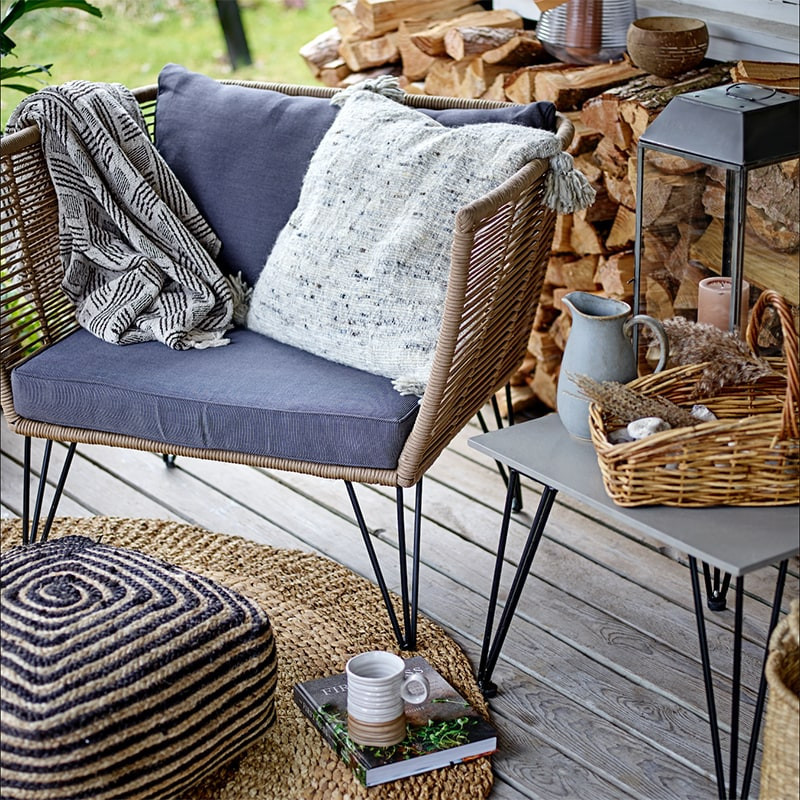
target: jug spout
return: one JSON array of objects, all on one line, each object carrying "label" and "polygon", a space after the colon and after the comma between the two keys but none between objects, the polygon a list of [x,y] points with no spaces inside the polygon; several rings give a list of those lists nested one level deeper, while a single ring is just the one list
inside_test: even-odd
[{"label": "jug spout", "polygon": [[631,313],[631,306],[626,302],[582,291],[573,291],[564,296],[562,300],[572,312],[574,320],[575,314],[585,317],[597,318],[601,317],[610,318],[625,317]]}]

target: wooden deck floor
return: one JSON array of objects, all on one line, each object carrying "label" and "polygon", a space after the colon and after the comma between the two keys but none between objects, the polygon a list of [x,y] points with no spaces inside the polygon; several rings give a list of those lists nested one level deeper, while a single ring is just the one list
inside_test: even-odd
[{"label": "wooden deck floor", "polygon": [[[716,796],[688,568],[681,554],[668,552],[559,496],[494,676],[501,690],[490,706],[500,733],[500,752],[494,759],[496,779],[492,800],[579,798],[597,800],[709,800]],[[237,534],[271,545],[322,553],[371,578],[369,566],[342,483],[183,458],[169,471],[156,455],[96,446],[80,446],[58,514],[164,518],[201,525],[211,530]],[[448,630],[476,665],[505,491],[493,463],[467,446],[468,437],[480,432],[477,426],[464,430],[432,468],[425,482],[421,611]],[[747,577],[743,674],[748,693],[743,710],[745,733],[749,728],[776,569],[767,568]],[[707,615],[721,720],[729,719],[732,610]],[[380,555],[393,557],[394,492],[365,486],[358,492]],[[20,515],[22,441],[2,426],[2,514]],[[524,483],[524,511],[514,516],[506,557],[515,563],[537,501],[536,485]],[[798,595],[798,561],[792,560],[784,605]],[[55,475],[66,450],[57,446],[51,473]],[[750,796],[757,798],[758,773]]]}]

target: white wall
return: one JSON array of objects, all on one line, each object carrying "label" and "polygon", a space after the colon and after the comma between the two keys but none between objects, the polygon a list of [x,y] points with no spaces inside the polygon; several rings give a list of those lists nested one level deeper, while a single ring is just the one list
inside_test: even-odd
[{"label": "white wall", "polygon": [[[709,29],[710,39],[707,57],[722,61],[743,59],[773,61],[800,62],[800,0],[694,0],[690,3],[679,0],[636,0],[636,16],[641,17],[660,15],[696,17],[705,21]],[[538,20],[539,12],[533,0],[494,0],[494,8],[512,8],[526,18]]]}]

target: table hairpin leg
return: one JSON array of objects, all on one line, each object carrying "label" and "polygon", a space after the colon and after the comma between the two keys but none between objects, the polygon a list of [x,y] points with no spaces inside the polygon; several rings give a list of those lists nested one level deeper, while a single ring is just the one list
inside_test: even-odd
[{"label": "table hairpin leg", "polygon": [[510,469],[506,498],[497,551],[495,567],[491,589],[477,679],[478,684],[485,697],[494,697],[498,691],[496,685],[491,681],[491,677],[539,544],[556,495],[558,490],[548,486],[544,487],[503,611],[492,639],[492,631],[504,561],[504,556],[510,519],[518,489],[520,476],[516,470]]},{"label": "table hairpin leg", "polygon": [[713,567],[713,578],[710,565],[703,561],[703,569],[707,598],[707,604],[709,609],[713,611],[721,611],[726,609],[727,603],[727,592],[729,588],[731,576],[728,572],[724,573],[717,567]]},{"label": "table hairpin leg", "polygon": [[[720,737],[719,722],[716,709],[715,698],[699,577],[697,559],[693,556],[689,556],[693,595],[711,736],[719,800],[731,800],[748,797],[754,767],[766,691],[766,681],[762,672],[743,778],[741,794],[737,794],[737,785],[739,718],[741,691],[742,624],[743,618],[744,578],[738,575],[735,585],[734,637],[732,683],[729,766],[727,789]],[[778,619],[788,564],[788,559],[780,564],[765,651],[765,662],[768,651],[769,639]]]}]

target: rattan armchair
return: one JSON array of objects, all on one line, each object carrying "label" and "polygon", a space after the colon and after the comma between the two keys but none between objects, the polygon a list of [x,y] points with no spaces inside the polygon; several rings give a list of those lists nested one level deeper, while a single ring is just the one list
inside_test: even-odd
[{"label": "rattan armchair", "polygon": [[[174,441],[142,438],[128,433],[123,425],[113,432],[27,418],[17,411],[12,383],[13,370],[78,330],[73,306],[59,287],[63,271],[59,256],[57,202],[40,147],[38,129],[32,127],[1,138],[2,186],[0,229],[3,244],[0,397],[9,429],[26,438],[24,526],[35,540],[40,519],[45,513],[39,493],[29,522],[30,436],[47,439],[46,458],[53,440],[72,443],[40,539],[47,536],[76,443],[100,444],[305,473],[344,481],[400,647],[415,648],[423,475],[451,440],[507,382],[524,357],[553,236],[555,214],[543,204],[547,160],[532,161],[490,193],[460,210],[453,231],[450,272],[442,323],[430,380],[394,469],[380,469],[277,458],[269,454],[189,447]],[[398,619],[354,491],[354,482],[396,487],[400,584],[402,588],[403,626]],[[438,108],[485,108],[500,105],[491,102],[407,95],[407,105]],[[412,553],[407,556],[403,506],[403,489],[416,487]],[[271,84],[237,84],[291,94],[329,97],[333,90]],[[155,113],[156,87],[135,91],[151,128]],[[564,150],[574,133],[570,122],[559,115],[557,135]],[[119,348],[119,363],[124,369],[124,348]],[[46,480],[46,462],[40,480]],[[407,561],[412,562],[409,582]]]}]

